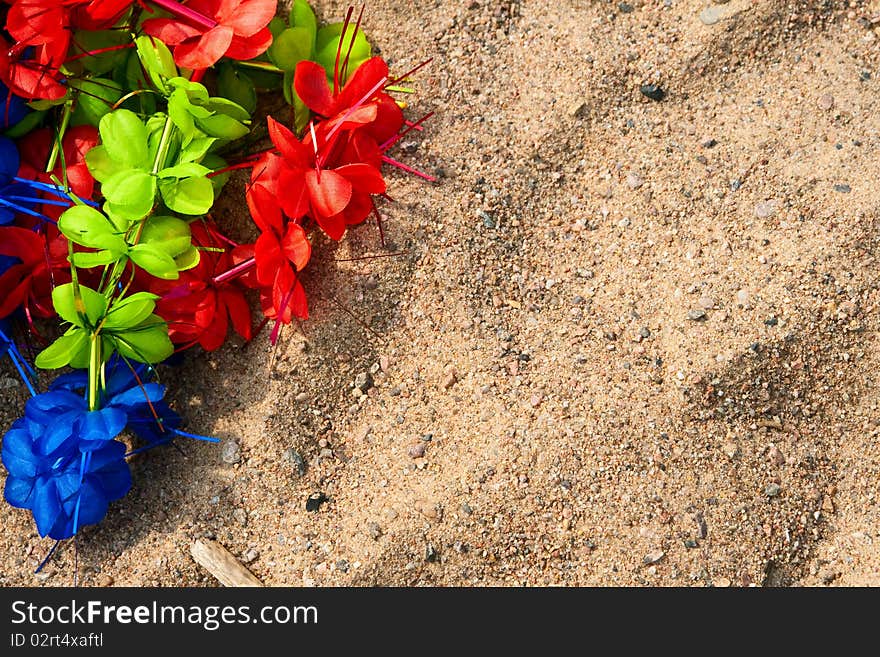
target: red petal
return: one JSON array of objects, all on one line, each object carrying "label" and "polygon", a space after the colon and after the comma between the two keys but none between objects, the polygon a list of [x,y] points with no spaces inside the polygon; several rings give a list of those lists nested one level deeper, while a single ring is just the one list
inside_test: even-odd
[{"label": "red petal", "polygon": [[223,22],[233,28],[237,35],[248,37],[265,28],[274,17],[277,9],[277,4],[275,0],[243,0]]},{"label": "red petal", "polygon": [[311,245],[307,238],[304,230],[299,224],[289,224],[281,245],[284,252],[289,261],[293,263],[297,271],[301,271],[305,268],[309,261],[311,253]]},{"label": "red petal", "polygon": [[267,119],[269,136],[275,146],[284,158],[289,166],[296,168],[310,168],[310,162],[307,148],[299,141],[290,129],[268,116]]},{"label": "red petal", "polygon": [[250,307],[241,291],[234,288],[227,288],[221,293],[221,297],[227,308],[234,329],[244,340],[251,340],[253,336],[253,331]]},{"label": "red petal", "polygon": [[390,95],[382,93],[375,101],[377,108],[377,115],[376,119],[366,130],[375,138],[378,143],[383,143],[398,133],[404,124],[404,116],[402,111]]},{"label": "red petal", "polygon": [[310,170],[305,173],[305,182],[308,189],[312,209],[315,214],[313,218],[317,219],[321,216],[329,217],[340,213],[346,206],[350,200],[352,192],[352,185],[346,178],[332,170],[325,170],[320,173],[320,179],[317,171]]},{"label": "red petal", "polygon": [[329,86],[326,73],[323,67],[313,61],[302,61],[297,64],[294,76],[294,88],[297,94],[307,107],[318,114],[327,117],[336,114],[335,105]]},{"label": "red petal", "polygon": [[142,27],[144,33],[159,39],[168,46],[175,46],[184,42],[185,40],[198,37],[202,34],[202,30],[198,28],[176,20],[168,18],[158,18],[154,19],[149,19],[143,22]]},{"label": "red petal", "polygon": [[283,190],[278,199],[286,215],[292,219],[299,219],[308,213],[310,207],[309,202],[309,192],[305,182],[304,170],[295,170],[285,167],[281,172],[279,178],[279,190]]},{"label": "red petal", "polygon": [[368,194],[383,194],[386,190],[386,184],[379,170],[368,164],[357,163],[342,166],[333,170],[337,173],[345,177],[356,191]]},{"label": "red petal", "polygon": [[232,41],[233,33],[231,28],[222,25],[218,25],[202,34],[199,39],[188,39],[174,48],[174,58],[178,66],[195,70],[209,68],[224,56]]},{"label": "red petal", "polygon": [[264,232],[272,232],[279,236],[283,233],[283,221],[277,199],[263,185],[250,185],[246,194],[246,201],[252,217],[257,226]]},{"label": "red petal", "polygon": [[43,251],[45,242],[39,235],[27,229],[14,226],[5,226],[0,229],[0,255],[10,256],[19,258],[23,264],[31,266],[44,259]]},{"label": "red petal", "polygon": [[248,37],[234,36],[230,45],[226,53],[227,57],[237,60],[244,61],[255,58],[264,53],[272,43],[272,34],[268,28],[265,28]]},{"label": "red petal", "polygon": [[362,64],[341,90],[337,100],[337,112],[355,105],[380,82],[388,78],[388,65],[381,57],[373,57]]},{"label": "red petal", "polygon": [[255,243],[254,254],[256,261],[256,273],[258,282],[262,285],[270,285],[276,277],[276,273],[279,268],[287,265],[281,250],[281,246],[277,238],[271,233],[267,232],[261,234]]},{"label": "red petal", "polygon": [[346,229],[346,222],[343,213],[328,217],[315,217],[316,221],[322,230],[332,239],[337,241],[341,239]]},{"label": "red petal", "polygon": [[351,200],[342,215],[347,226],[360,224],[369,216],[373,208],[370,195],[362,193],[354,193]]}]

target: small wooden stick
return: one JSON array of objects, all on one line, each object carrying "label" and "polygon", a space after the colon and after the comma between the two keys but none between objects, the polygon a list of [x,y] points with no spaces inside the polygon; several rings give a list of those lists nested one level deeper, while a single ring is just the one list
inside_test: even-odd
[{"label": "small wooden stick", "polygon": [[225,586],[232,587],[263,587],[262,582],[249,570],[237,560],[233,554],[217,542],[210,540],[198,540],[192,545],[191,554],[194,560],[204,568]]}]

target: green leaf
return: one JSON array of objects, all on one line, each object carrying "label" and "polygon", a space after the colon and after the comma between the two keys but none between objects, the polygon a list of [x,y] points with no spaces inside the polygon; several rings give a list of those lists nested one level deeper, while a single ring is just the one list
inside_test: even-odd
[{"label": "green leaf", "polygon": [[194,121],[189,109],[190,105],[183,91],[177,90],[170,96],[168,103],[168,112],[172,121],[185,137],[193,138],[196,132]]},{"label": "green leaf", "polygon": [[147,136],[147,131],[141,119],[131,111],[123,109],[119,109],[105,115],[100,121],[99,129],[102,142],[110,158],[123,168],[148,168],[150,164],[148,157]]},{"label": "green leaf", "polygon": [[35,360],[35,365],[42,369],[57,369],[65,366],[77,357],[80,352],[88,349],[88,336],[84,330],[78,328],[59,337],[48,347],[38,354]]},{"label": "green leaf", "polygon": [[203,177],[176,179],[166,178],[159,181],[159,188],[163,199],[168,208],[175,212],[188,215],[202,215],[208,212],[214,203],[214,192],[210,179]]},{"label": "green leaf", "polygon": [[229,170],[217,175],[216,172],[226,168],[228,164],[225,160],[215,153],[210,153],[202,160],[202,164],[215,172],[209,179],[214,190],[214,197],[218,198],[224,186],[229,179],[231,174]]},{"label": "green leaf", "polygon": [[311,57],[314,44],[314,33],[310,33],[306,27],[291,27],[283,31],[275,37],[267,52],[271,62],[284,71],[293,71],[298,63]]},{"label": "green leaf", "polygon": [[209,150],[218,140],[212,137],[202,137],[194,139],[181,150],[177,158],[177,163],[200,162],[205,157]]},{"label": "green leaf", "polygon": [[142,323],[152,314],[159,296],[146,292],[139,292],[117,301],[112,305],[104,323],[104,328],[109,330],[122,329],[130,329]]},{"label": "green leaf", "polygon": [[249,113],[242,107],[236,103],[228,99],[217,97],[212,97],[205,105],[210,111],[222,114],[241,122],[249,122],[251,117]]},{"label": "green leaf", "polygon": [[117,172],[108,178],[102,185],[101,191],[110,203],[130,213],[129,219],[135,220],[148,215],[152,209],[155,201],[156,191],[156,178],[144,170],[136,169],[130,169]]},{"label": "green leaf", "polygon": [[157,174],[159,178],[176,178],[199,177],[207,175],[211,170],[200,164],[192,162],[185,162],[160,170]]},{"label": "green leaf", "polygon": [[249,128],[238,121],[228,116],[218,113],[204,119],[196,119],[196,126],[205,133],[210,136],[216,137],[228,140],[234,140],[246,136],[250,132]]},{"label": "green leaf", "polygon": [[[317,33],[315,47],[315,61],[325,68],[330,78],[332,79],[336,61],[336,56],[344,23],[335,23],[322,27]],[[342,44],[342,58],[348,52],[350,44],[354,41],[349,58],[348,74],[349,78],[354,72],[358,65],[370,57],[371,53],[371,47],[362,30],[358,30],[355,37],[353,30],[348,30]]]},{"label": "green leaf", "polygon": [[154,216],[147,221],[141,235],[141,242],[159,249],[173,257],[182,253],[191,246],[191,232],[188,222],[173,216]]},{"label": "green leaf", "polygon": [[128,331],[113,334],[112,338],[120,355],[141,362],[153,364],[159,363],[172,355],[175,349],[169,338],[167,325],[158,315],[150,315],[140,326]]},{"label": "green leaf", "polygon": [[86,154],[85,159],[88,168],[93,177],[99,182],[103,182],[113,174],[118,171],[118,167],[110,157],[103,145],[97,145],[89,150]]},{"label": "green leaf", "polygon": [[[76,32],[73,37],[73,42],[84,54],[128,44],[130,35],[123,30],[81,30]],[[122,65],[128,54],[125,49],[120,48],[116,50],[110,50],[93,55],[82,56],[78,61],[86,70],[99,75],[107,73]]]},{"label": "green leaf", "polygon": [[119,235],[115,233],[116,228],[109,219],[96,209],[83,205],[76,205],[65,211],[58,220],[58,228],[69,239],[77,244],[91,248],[106,249],[122,253],[126,250],[125,240]]},{"label": "green leaf", "polygon": [[129,252],[129,256],[134,263],[148,273],[158,278],[169,280],[173,280],[178,278],[178,270],[173,257],[160,248],[147,244],[139,244],[132,247]]},{"label": "green leaf", "polygon": [[165,90],[165,82],[178,76],[178,71],[171,52],[161,40],[146,35],[139,37],[135,40],[138,57],[143,67],[147,72],[155,87],[161,91]]},{"label": "green leaf", "polygon": [[74,295],[75,287],[72,282],[54,287],[52,294],[53,306],[60,317],[75,326],[82,327],[88,326],[93,327],[97,325],[106,313],[107,303],[104,296],[88,287],[79,284],[80,300]]},{"label": "green leaf", "polygon": [[36,128],[41,123],[46,112],[32,111],[16,124],[5,131],[3,134],[12,139],[17,139],[27,134]]},{"label": "green leaf", "polygon": [[72,257],[72,263],[77,267],[87,269],[113,263],[119,259],[120,255],[109,250],[103,250],[91,252],[75,252]]},{"label": "green leaf", "polygon": [[295,0],[292,5],[289,17],[289,25],[292,27],[304,28],[311,36],[312,43],[314,44],[315,37],[317,30],[317,21],[313,10],[307,0]]},{"label": "green leaf", "polygon": [[200,251],[195,246],[191,246],[187,250],[174,258],[178,271],[184,271],[196,267],[200,261]]},{"label": "green leaf", "polygon": [[217,83],[220,96],[227,98],[238,104],[251,115],[256,111],[257,97],[253,81],[246,73],[237,70],[231,63],[220,63]]},{"label": "green leaf", "polygon": [[122,86],[112,80],[103,78],[77,80],[71,79],[69,83],[70,87],[81,91],[77,94],[76,106],[70,121],[74,125],[81,125],[85,124],[98,126],[101,118],[111,111],[113,105],[123,96]]}]

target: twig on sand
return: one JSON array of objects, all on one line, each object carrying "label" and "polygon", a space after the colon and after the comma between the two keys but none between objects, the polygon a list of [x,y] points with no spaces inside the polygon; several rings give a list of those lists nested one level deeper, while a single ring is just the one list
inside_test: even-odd
[{"label": "twig on sand", "polygon": [[225,586],[232,587],[263,587],[262,582],[249,570],[236,559],[233,554],[217,542],[209,540],[198,540],[192,545],[191,554],[194,560],[203,567]]}]

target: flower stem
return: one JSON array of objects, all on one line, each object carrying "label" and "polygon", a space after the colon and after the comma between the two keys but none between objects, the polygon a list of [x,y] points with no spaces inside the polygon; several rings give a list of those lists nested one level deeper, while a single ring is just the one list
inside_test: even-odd
[{"label": "flower stem", "polygon": [[232,268],[216,276],[212,280],[213,284],[218,285],[242,275],[253,268],[256,263],[254,258],[249,258]]},{"label": "flower stem", "polygon": [[274,73],[283,74],[285,71],[269,62],[255,61],[238,61],[240,62],[235,62],[237,66]]},{"label": "flower stem", "polygon": [[216,21],[174,0],[151,0],[152,4],[156,5],[176,17],[207,29],[211,29],[217,25]]},{"label": "flower stem", "polygon": [[73,105],[72,101],[68,101],[65,105],[55,141],[46,166],[46,172],[49,173],[53,171],[56,165],[58,157],[61,152],[63,139],[69,124],[73,109]]},{"label": "flower stem", "polygon": [[88,384],[88,406],[90,411],[98,410],[99,400],[99,387],[100,371],[102,364],[101,346],[102,342],[100,331],[96,331],[90,336],[89,353]]},{"label": "flower stem", "polygon": [[157,150],[156,156],[153,164],[152,173],[154,175],[158,173],[160,169],[164,168],[170,140],[171,132],[174,126],[169,114],[166,118],[164,127]]}]

